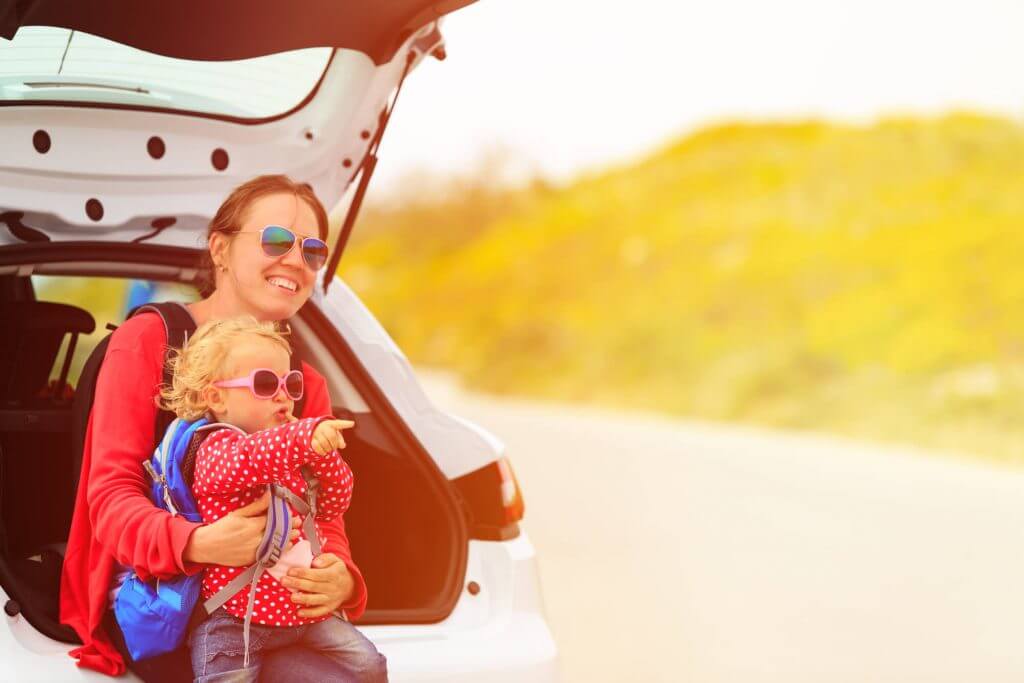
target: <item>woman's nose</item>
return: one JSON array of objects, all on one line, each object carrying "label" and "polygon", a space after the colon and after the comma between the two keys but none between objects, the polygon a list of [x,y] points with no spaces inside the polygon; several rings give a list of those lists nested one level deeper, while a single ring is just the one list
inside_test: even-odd
[{"label": "woman's nose", "polygon": [[302,255],[301,237],[299,237],[293,246],[283,258],[283,261],[297,268],[301,268],[304,267],[304,261]]}]

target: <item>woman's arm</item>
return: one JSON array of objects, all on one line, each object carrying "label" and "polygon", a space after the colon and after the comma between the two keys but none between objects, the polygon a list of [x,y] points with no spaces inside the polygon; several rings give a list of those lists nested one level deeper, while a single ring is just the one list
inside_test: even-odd
[{"label": "woman's arm", "polygon": [[95,537],[120,563],[131,567],[144,579],[151,577],[167,578],[182,573],[193,573],[201,567],[185,560],[181,555],[197,525],[158,509],[149,498],[149,483],[140,464],[152,454],[157,409],[153,399],[162,377],[163,348],[165,341],[162,326],[155,316],[146,315],[129,320],[114,335],[98,376],[88,435],[92,456],[85,486]]},{"label": "woman's arm", "polygon": [[[198,526],[191,535],[182,555],[189,562],[204,564],[216,564],[224,566],[248,566],[256,560],[256,552],[262,540],[266,522],[266,511],[269,506],[270,498],[269,492],[249,504],[231,511],[213,523]],[[298,534],[299,519],[295,517],[292,521],[293,527],[293,542]]]}]

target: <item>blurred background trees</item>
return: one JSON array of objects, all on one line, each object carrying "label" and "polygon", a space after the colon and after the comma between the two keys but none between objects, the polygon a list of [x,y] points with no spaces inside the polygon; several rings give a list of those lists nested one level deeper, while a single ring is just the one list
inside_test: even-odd
[{"label": "blurred background trees", "polygon": [[865,127],[824,123],[726,124],[706,128],[630,165],[593,172],[560,187],[531,176],[499,149],[468,176],[444,179],[422,172],[364,210],[339,271],[417,364],[450,368],[476,389],[715,419],[837,432],[1015,459],[1024,457],[1019,417],[1024,401],[1024,126],[1008,119],[955,113],[939,118],[886,119]]}]

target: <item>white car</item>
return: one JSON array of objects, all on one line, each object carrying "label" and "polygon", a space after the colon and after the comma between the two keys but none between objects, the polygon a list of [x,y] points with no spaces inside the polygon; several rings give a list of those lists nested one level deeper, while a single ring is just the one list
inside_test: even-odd
[{"label": "white car", "polygon": [[[77,644],[73,632],[57,623],[58,576],[79,473],[73,455],[73,403],[63,382],[73,384],[82,357],[124,313],[108,303],[134,281],[174,288],[176,296],[195,296],[196,264],[209,218],[234,186],[261,173],[282,173],[309,183],[326,205],[343,214],[362,171],[373,171],[374,151],[401,80],[425,57],[445,57],[439,17],[466,2],[335,0],[300,4],[226,0],[212,3],[0,2],[0,478],[0,680],[101,680],[103,675],[79,668],[67,652]],[[522,497],[500,442],[485,430],[436,408],[423,392],[406,358],[344,281],[327,276],[291,326],[299,350],[326,376],[338,415],[354,416],[357,425],[346,454],[357,479],[357,493],[346,522],[354,555],[369,584],[370,604],[359,625],[387,658],[392,681],[555,681],[557,652],[543,612],[533,547],[520,525]]]}]

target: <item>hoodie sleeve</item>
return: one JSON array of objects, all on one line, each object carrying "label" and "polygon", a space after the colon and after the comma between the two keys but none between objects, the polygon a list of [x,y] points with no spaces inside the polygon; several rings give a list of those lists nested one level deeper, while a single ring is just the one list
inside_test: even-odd
[{"label": "hoodie sleeve", "polygon": [[152,455],[154,426],[157,412],[155,399],[162,376],[163,355],[166,339],[162,324],[156,314],[145,314],[127,320],[113,335],[98,376],[88,432],[91,454],[89,470],[83,473],[88,512],[95,537],[120,564],[132,567],[144,580],[151,577],[168,578],[183,573],[196,573],[202,566],[185,562],[182,555],[192,532],[198,525],[156,507],[149,498],[149,484],[141,463]]},{"label": "hoodie sleeve", "polygon": [[351,470],[338,451],[333,451],[325,456],[311,463],[310,469],[320,482],[320,488],[317,501],[317,521],[329,521],[346,512],[350,504],[353,486],[353,479]]}]

